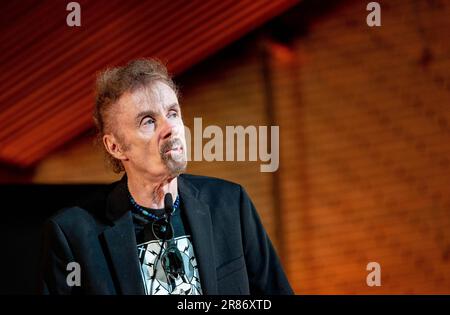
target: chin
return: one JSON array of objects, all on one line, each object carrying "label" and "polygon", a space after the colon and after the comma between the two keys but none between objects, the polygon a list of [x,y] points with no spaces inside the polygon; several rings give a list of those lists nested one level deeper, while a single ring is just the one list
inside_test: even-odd
[{"label": "chin", "polygon": [[169,162],[167,165],[167,169],[168,169],[171,176],[175,177],[185,172],[187,165],[187,161],[180,162],[170,161]]}]

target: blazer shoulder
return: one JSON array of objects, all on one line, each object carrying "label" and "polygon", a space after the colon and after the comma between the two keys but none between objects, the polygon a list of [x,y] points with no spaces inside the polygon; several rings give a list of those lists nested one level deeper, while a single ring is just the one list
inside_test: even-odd
[{"label": "blazer shoulder", "polygon": [[94,218],[90,212],[78,206],[71,206],[73,207],[68,207],[60,209],[54,214],[47,219],[47,222],[51,221],[56,224],[62,228],[71,226],[75,225],[84,224],[88,222],[92,222]]},{"label": "blazer shoulder", "polygon": [[223,193],[230,194],[236,193],[239,194],[242,189],[243,189],[241,185],[237,183],[223,179],[213,177],[197,175],[189,174],[182,174],[181,177],[188,182],[194,186],[200,193],[205,192]]},{"label": "blazer shoulder", "polygon": [[69,226],[87,224],[91,224],[96,221],[104,219],[106,202],[108,194],[117,182],[109,184],[97,189],[84,198],[79,200],[72,206],[62,208],[48,218],[48,221],[52,221],[62,227]]}]

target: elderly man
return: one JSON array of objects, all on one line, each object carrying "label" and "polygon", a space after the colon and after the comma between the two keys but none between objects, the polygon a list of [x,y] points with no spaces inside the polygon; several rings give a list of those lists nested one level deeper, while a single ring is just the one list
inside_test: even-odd
[{"label": "elderly man", "polygon": [[[79,205],[61,210],[45,223],[44,234],[43,268],[41,285],[43,293],[58,294],[184,294],[188,295],[211,294],[289,294],[293,293],[269,238],[248,195],[240,185],[213,178],[183,174],[187,164],[186,144],[183,123],[175,85],[162,64],[155,60],[136,60],[123,67],[108,69],[98,76],[94,117],[99,135],[115,172],[126,171],[121,180],[98,192]],[[72,277],[79,277],[78,281],[73,281]]]}]

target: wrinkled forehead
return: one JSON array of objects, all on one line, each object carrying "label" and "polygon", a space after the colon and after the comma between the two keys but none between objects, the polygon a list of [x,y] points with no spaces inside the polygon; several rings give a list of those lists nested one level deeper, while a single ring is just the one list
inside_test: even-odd
[{"label": "wrinkled forehead", "polygon": [[140,88],[129,94],[131,98],[137,109],[142,110],[144,109],[156,111],[164,109],[174,104],[178,104],[178,99],[175,92],[171,87],[161,81],[157,81],[152,84],[148,86]]}]

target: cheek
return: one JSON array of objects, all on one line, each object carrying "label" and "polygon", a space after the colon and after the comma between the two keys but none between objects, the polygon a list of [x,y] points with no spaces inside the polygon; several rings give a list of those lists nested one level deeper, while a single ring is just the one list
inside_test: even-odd
[{"label": "cheek", "polygon": [[159,149],[156,142],[156,137],[149,137],[148,135],[140,133],[135,142],[133,146],[137,155],[143,156],[143,158],[150,158],[157,154],[159,155]]},{"label": "cheek", "polygon": [[147,148],[145,151],[152,157],[160,157],[159,147],[156,140],[152,139],[152,140],[147,142],[145,145]]},{"label": "cheek", "polygon": [[179,135],[179,137],[181,137],[184,141],[185,137],[185,129],[184,125],[182,121],[181,121],[175,126],[177,135]]}]

